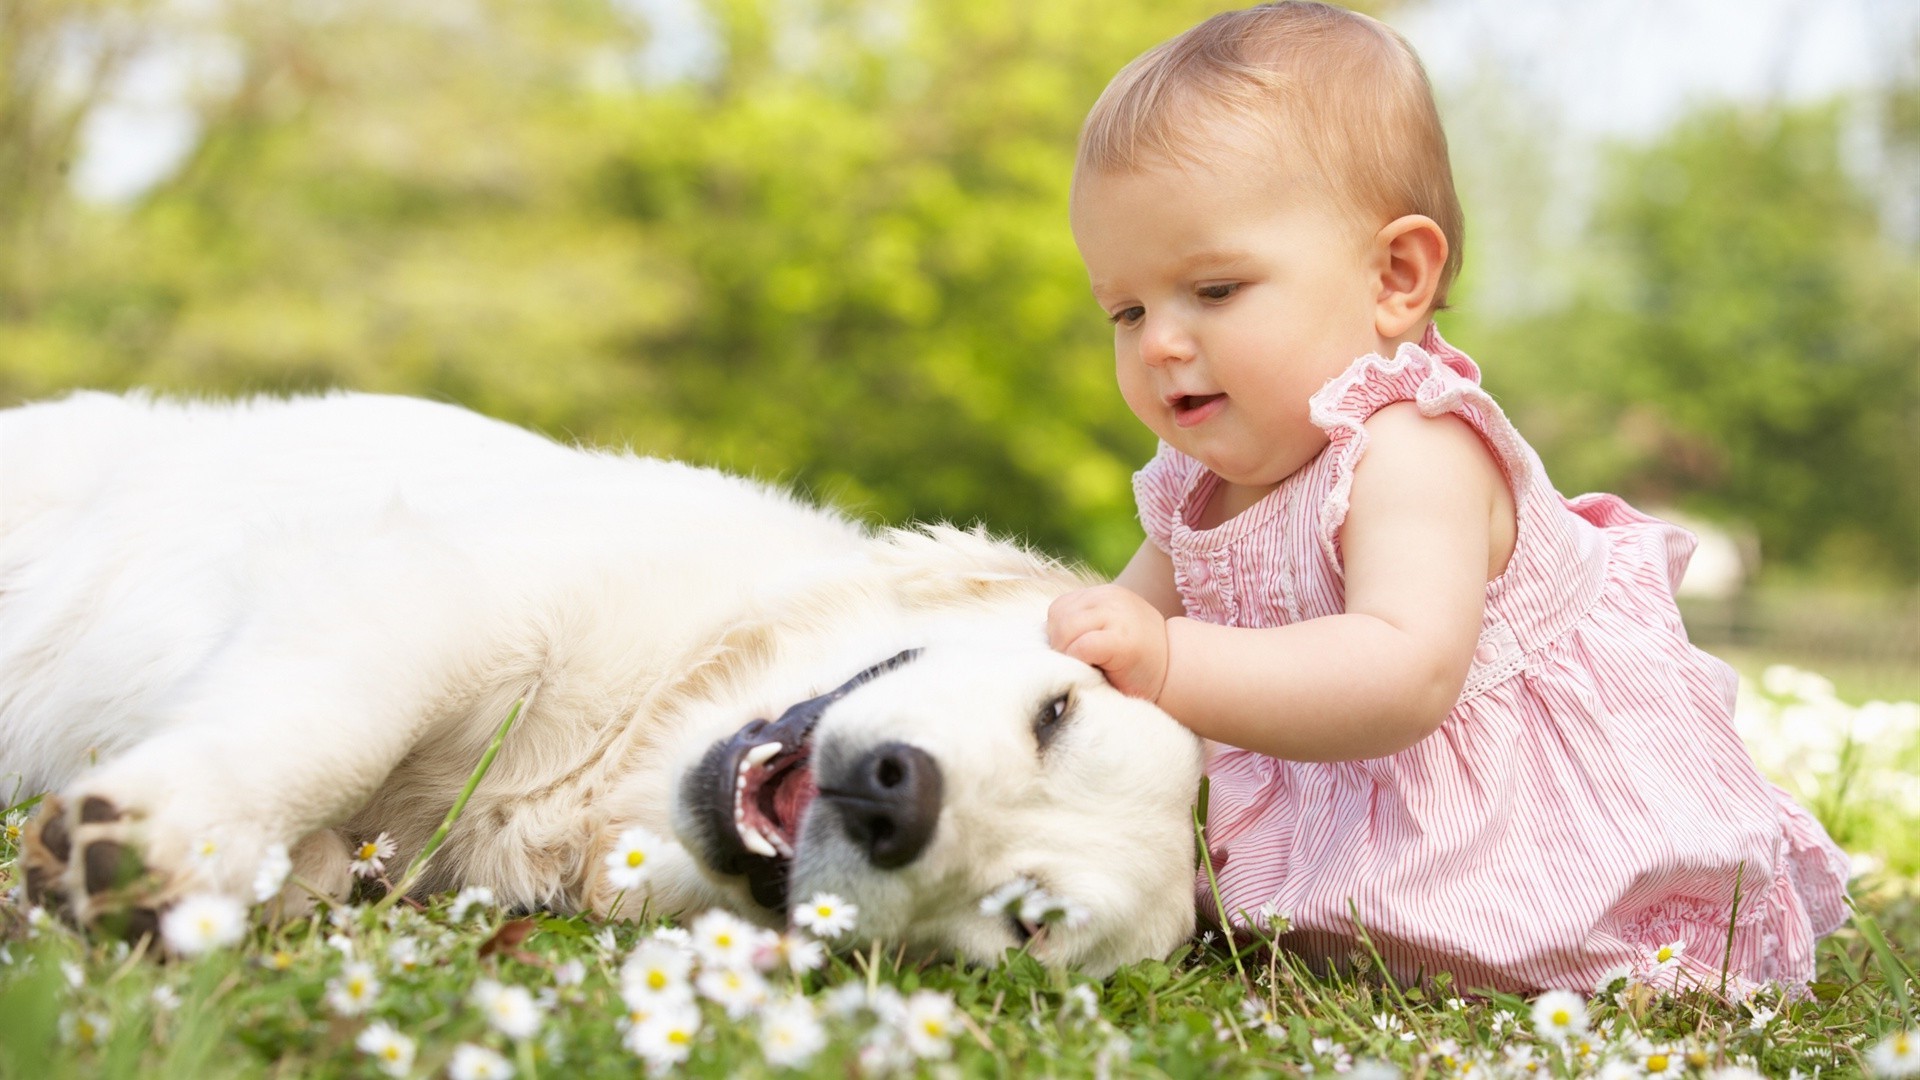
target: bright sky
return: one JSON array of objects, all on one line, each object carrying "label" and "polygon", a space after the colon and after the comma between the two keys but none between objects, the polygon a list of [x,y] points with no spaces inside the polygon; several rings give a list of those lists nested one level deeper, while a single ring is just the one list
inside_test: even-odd
[{"label": "bright sky", "polygon": [[[1452,129],[1473,125],[1477,94],[1518,92],[1559,119],[1542,130],[1543,137],[1646,136],[1656,132],[1695,100],[1717,98],[1815,98],[1912,71],[1920,45],[1920,0],[1418,0],[1412,0],[1391,21],[1411,40],[1428,65]],[[186,90],[183,66],[162,61],[139,65],[118,99],[100,108],[88,123],[73,183],[82,196],[107,203],[134,197],[175,168],[198,136],[192,115],[176,104]],[[688,0],[627,0],[660,19],[656,51],[689,32]]]}]

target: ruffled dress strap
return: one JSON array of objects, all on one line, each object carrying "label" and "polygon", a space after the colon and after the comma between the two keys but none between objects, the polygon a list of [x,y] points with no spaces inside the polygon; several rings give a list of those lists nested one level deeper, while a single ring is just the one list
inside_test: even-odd
[{"label": "ruffled dress strap", "polygon": [[1173,523],[1183,510],[1182,504],[1204,466],[1195,459],[1176,450],[1163,441],[1152,459],[1133,475],[1133,485],[1141,522],[1147,536],[1161,551],[1173,554]]},{"label": "ruffled dress strap", "polygon": [[1364,423],[1383,406],[1412,400],[1426,417],[1453,414],[1468,422],[1489,446],[1512,487],[1517,508],[1522,505],[1539,472],[1537,460],[1491,396],[1479,384],[1480,370],[1470,358],[1444,341],[1431,323],[1419,344],[1403,343],[1390,360],[1376,355],[1362,357],[1309,399],[1310,420],[1327,433],[1330,445],[1321,459],[1332,472],[1328,493],[1321,506],[1317,537],[1333,570],[1342,573],[1338,534],[1348,512],[1354,471],[1369,441]]}]

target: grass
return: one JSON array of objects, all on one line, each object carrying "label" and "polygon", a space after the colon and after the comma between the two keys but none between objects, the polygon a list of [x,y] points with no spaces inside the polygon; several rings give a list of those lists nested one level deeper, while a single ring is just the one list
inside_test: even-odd
[{"label": "grass", "polygon": [[[1797,731],[1817,719],[1848,732],[1835,761],[1797,779],[1817,786],[1808,804],[1849,821],[1867,817],[1881,871],[1855,882],[1856,918],[1822,943],[1810,995],[1734,1005],[1709,992],[1624,986],[1592,998],[1586,1038],[1567,1043],[1535,1034],[1528,1001],[1447,984],[1399,988],[1365,965],[1348,975],[1313,975],[1284,953],[1196,941],[1165,962],[1135,963],[1105,980],[1046,970],[1022,952],[995,966],[906,962],[875,945],[843,948],[815,971],[770,973],[771,993],[819,1016],[826,1042],[797,1069],[769,1065],[765,1009],[731,1020],[716,1002],[703,1003],[688,1059],[675,1075],[844,1077],[887,1072],[940,1076],[1226,1077],[1344,1073],[1424,1077],[1617,1075],[1860,1076],[1899,1033],[1915,1031],[1920,922],[1920,822],[1873,802],[1880,787],[1914,770],[1920,742],[1853,751],[1856,711],[1792,694],[1776,697],[1769,721]],[[88,942],[21,906],[14,838],[0,834],[0,870],[11,892],[0,908],[0,1078],[375,1077],[381,1062],[356,1045],[376,1020],[390,1025],[419,1048],[407,1076],[447,1076],[461,1044],[492,1048],[520,1077],[637,1076],[646,1063],[623,1043],[623,961],[654,927],[473,908],[460,920],[445,896],[426,905],[364,903],[249,932],[236,944],[191,961],[153,959],[123,945]],[[492,1025],[474,990],[486,981],[527,989],[546,1005],[530,1038],[512,1038]],[[353,960],[365,962],[378,985],[355,1016],[333,1002]],[[933,1008],[903,1036],[900,995]],[[879,1006],[841,1016],[834,1009],[857,998]],[[1914,1033],[1912,1065],[1920,1073],[1920,1033]]]}]

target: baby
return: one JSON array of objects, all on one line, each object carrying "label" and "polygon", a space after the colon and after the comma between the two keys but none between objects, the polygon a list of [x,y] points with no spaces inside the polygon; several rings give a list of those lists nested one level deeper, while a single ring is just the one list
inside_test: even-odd
[{"label": "baby", "polygon": [[1134,478],[1146,540],[1114,583],[1060,597],[1049,616],[1051,642],[1216,743],[1207,834],[1220,899],[1202,877],[1202,907],[1238,927],[1276,910],[1291,917],[1280,943],[1319,964],[1338,963],[1368,938],[1397,977],[1450,972],[1456,985],[1517,991],[1590,987],[1625,968],[1663,985],[1729,986],[1809,980],[1817,940],[1844,920],[1847,860],[1808,813],[1758,774],[1730,722],[1737,679],[1726,665],[1690,646],[1672,597],[1693,537],[1606,494],[1563,499],[1480,381],[1475,363],[1441,338],[1433,321],[1460,266],[1462,224],[1443,134],[1423,67],[1403,39],[1377,21],[1324,4],[1284,2],[1219,15],[1139,57],[1112,81],[1085,121],[1072,189],[1071,224],[1097,300],[1113,324],[1118,385],[1132,412],[1161,439],[1158,453]]}]

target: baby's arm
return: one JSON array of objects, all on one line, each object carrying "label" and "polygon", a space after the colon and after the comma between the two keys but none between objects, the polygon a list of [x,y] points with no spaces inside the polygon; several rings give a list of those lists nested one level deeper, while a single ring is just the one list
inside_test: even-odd
[{"label": "baby's arm", "polygon": [[1389,406],[1368,422],[1369,446],[1356,472],[1342,537],[1346,612],[1284,627],[1253,629],[1223,627],[1178,617],[1161,622],[1159,636],[1148,631],[1161,615],[1154,604],[1110,587],[1063,596],[1050,623],[1056,647],[1104,669],[1121,690],[1153,698],[1182,722],[1209,739],[1295,760],[1346,760],[1382,756],[1411,745],[1435,729],[1451,709],[1465,678],[1483,614],[1484,584],[1503,564],[1512,533],[1511,504],[1499,467],[1471,427],[1453,417],[1424,418],[1411,404]]}]

